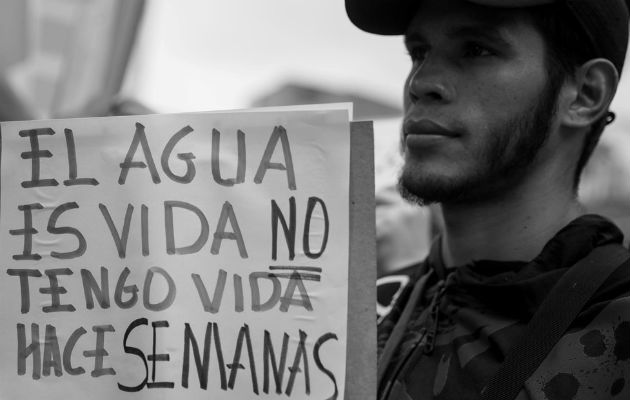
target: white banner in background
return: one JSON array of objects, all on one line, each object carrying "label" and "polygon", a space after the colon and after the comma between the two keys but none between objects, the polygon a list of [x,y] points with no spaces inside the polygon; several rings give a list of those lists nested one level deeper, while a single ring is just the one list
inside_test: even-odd
[{"label": "white banner in background", "polygon": [[0,399],[134,399],[153,398],[176,399],[210,398],[235,399],[266,398],[322,399],[343,398],[346,364],[349,222],[349,111],[338,106],[328,110],[206,113],[19,122],[6,122],[1,124],[0,239]]}]

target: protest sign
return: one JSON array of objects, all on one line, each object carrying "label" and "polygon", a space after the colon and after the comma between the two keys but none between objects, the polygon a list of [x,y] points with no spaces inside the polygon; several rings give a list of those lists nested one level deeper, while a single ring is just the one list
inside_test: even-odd
[{"label": "protest sign", "polygon": [[345,386],[348,305],[350,137],[347,109],[331,110],[203,113],[1,123],[0,235],[0,291],[3,300],[0,309],[0,398],[83,398],[197,398],[201,396],[224,398],[342,398]]}]

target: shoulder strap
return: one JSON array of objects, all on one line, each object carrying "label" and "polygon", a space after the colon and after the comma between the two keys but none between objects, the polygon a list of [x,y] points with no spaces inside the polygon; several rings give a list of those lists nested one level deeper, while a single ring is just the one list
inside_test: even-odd
[{"label": "shoulder strap", "polygon": [[621,244],[609,244],[596,248],[586,257],[568,269],[552,289],[526,327],[523,335],[509,352],[500,368],[481,393],[481,400],[514,400],[526,381],[535,371],[569,327],[572,322],[595,292],[612,273],[622,264],[630,259],[630,253]]},{"label": "shoulder strap", "polygon": [[377,379],[377,385],[380,387],[392,357],[403,337],[413,311],[416,305],[423,294],[426,284],[433,272],[433,269],[423,275],[415,282],[410,295],[398,320],[385,345],[381,355],[378,360]]}]

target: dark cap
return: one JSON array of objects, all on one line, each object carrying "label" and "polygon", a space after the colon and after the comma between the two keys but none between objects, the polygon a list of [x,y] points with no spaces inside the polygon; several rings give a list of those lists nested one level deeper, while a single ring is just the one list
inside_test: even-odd
[{"label": "dark cap", "polygon": [[[583,29],[598,57],[606,58],[612,62],[621,73],[627,51],[630,14],[630,0],[466,0],[473,3],[487,6],[509,8],[537,6],[563,1]],[[399,35],[404,34],[415,13],[416,8],[421,0],[345,0],[347,14],[352,22],[359,28],[367,32],[385,35]]]}]

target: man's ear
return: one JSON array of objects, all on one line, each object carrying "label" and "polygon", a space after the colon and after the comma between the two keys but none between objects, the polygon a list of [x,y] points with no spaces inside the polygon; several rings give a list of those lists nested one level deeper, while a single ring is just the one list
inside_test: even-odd
[{"label": "man's ear", "polygon": [[562,119],[563,125],[578,128],[588,127],[605,115],[614,96],[619,82],[619,75],[615,67],[609,60],[601,58],[596,58],[588,61],[579,68],[576,74],[575,79],[572,83],[574,92],[566,113]]}]

